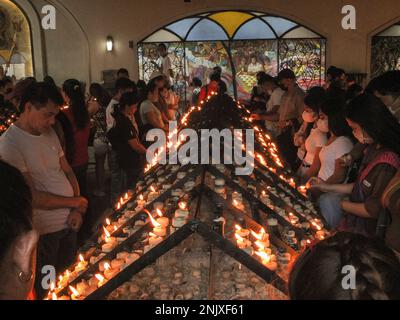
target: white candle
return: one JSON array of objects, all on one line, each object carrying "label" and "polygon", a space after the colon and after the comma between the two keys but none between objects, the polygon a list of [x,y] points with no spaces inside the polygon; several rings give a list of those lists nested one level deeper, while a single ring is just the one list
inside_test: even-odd
[{"label": "white candle", "polygon": [[104,271],[104,275],[107,280],[109,280],[116,276],[119,272],[119,270],[117,269],[107,269]]},{"label": "white candle", "polygon": [[169,219],[166,217],[161,217],[156,219],[157,223],[159,223],[162,227],[167,228],[169,225]]},{"label": "white candle", "polygon": [[161,237],[165,237],[167,234],[167,229],[165,227],[161,226],[157,227],[156,226],[153,230],[153,232],[156,236]]}]

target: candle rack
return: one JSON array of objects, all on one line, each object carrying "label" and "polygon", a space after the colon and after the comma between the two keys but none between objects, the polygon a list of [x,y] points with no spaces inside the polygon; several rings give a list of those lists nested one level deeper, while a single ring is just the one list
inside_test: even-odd
[{"label": "candle rack", "polygon": [[[287,277],[274,269],[268,267],[269,258],[281,254],[292,262],[305,246],[318,238],[313,227],[306,230],[295,225],[286,218],[290,217],[300,223],[307,223],[311,217],[320,223],[318,231],[325,236],[329,234],[323,227],[321,220],[314,208],[305,216],[304,211],[309,209],[307,199],[297,190],[294,181],[290,178],[290,172],[284,168],[272,139],[256,127],[256,140],[254,173],[250,176],[233,176],[234,165],[155,165],[148,170],[143,181],[139,182],[137,189],[132,191],[132,197],[118,208],[113,208],[108,218],[113,221],[123,220],[112,234],[112,237],[123,236],[124,229],[134,226],[139,220],[146,221],[150,210],[155,210],[157,203],[169,204],[163,214],[171,219],[177,210],[179,200],[190,199],[191,207],[191,218],[147,251],[143,250],[138,258],[117,273],[96,290],[85,296],[87,300],[104,299],[143,270],[149,267],[173,249],[185,242],[188,238],[196,234],[209,244],[210,260],[208,298],[212,298],[215,290],[213,281],[218,264],[215,253],[217,249],[229,256],[281,292],[287,294]],[[229,98],[224,96],[217,96],[201,108],[191,109],[183,124],[196,130],[207,129],[241,128],[246,129],[255,128],[247,118],[247,112]],[[147,240],[152,228],[152,220],[136,230],[115,247],[91,265],[67,285],[76,286],[80,281],[90,279],[99,269],[100,264],[113,259],[122,252],[136,250]],[[258,231],[265,230],[271,245],[264,252],[260,249],[256,253],[265,253],[259,257],[249,252],[251,248],[241,247],[240,236],[236,239],[231,235],[237,235],[233,226],[233,221],[240,221],[250,230]],[[211,214],[217,205],[223,206],[222,221],[226,221],[225,237],[214,229]],[[104,236],[101,229],[82,250],[87,259],[101,248],[98,238]],[[259,193],[264,188],[272,207],[262,201]],[[217,180],[220,185],[219,189],[229,188],[229,195],[217,191]],[[242,200],[235,206],[232,202],[234,196]],[[297,242],[293,243],[284,238],[289,234]],[[250,209],[246,211],[242,199],[250,204]],[[68,294],[67,286],[56,294]],[[289,203],[282,198],[281,194],[290,199]],[[256,190],[251,191],[249,186],[256,185]],[[269,190],[267,186],[274,186],[275,191]],[[133,213],[129,218],[123,219],[128,213]],[[176,190],[181,190],[180,196],[176,196]],[[136,206],[140,201],[145,207]],[[164,189],[160,194],[155,191]],[[205,203],[209,203],[207,208],[204,208]],[[249,239],[244,239],[254,245]],[[265,157],[257,153],[264,153]],[[183,191],[187,188],[192,191]]]}]

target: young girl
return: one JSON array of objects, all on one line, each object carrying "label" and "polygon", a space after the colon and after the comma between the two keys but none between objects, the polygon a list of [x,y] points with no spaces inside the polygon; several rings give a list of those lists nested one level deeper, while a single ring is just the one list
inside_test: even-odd
[{"label": "young girl", "polygon": [[321,106],[325,100],[325,90],[321,87],[315,87],[309,90],[307,97],[305,99],[305,110],[302,116],[304,122],[299,131],[294,135],[294,144],[299,147],[298,152],[298,156],[301,164],[297,174],[300,184],[304,185],[309,179],[317,174],[320,167],[319,155],[321,150],[327,143],[327,133],[321,131],[317,126],[317,121],[319,118],[319,111]]}]

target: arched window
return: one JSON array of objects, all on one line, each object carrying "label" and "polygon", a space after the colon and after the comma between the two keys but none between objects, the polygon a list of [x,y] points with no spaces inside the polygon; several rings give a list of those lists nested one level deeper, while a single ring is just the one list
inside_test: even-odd
[{"label": "arched window", "polygon": [[11,1],[0,0],[0,65],[4,70],[8,76],[14,76],[18,79],[30,76],[33,76],[33,67],[32,48],[30,26],[28,21],[25,15],[18,6]]},{"label": "arched window", "polygon": [[316,85],[323,85],[325,78],[325,71],[326,39],[320,35],[293,21],[259,12],[231,11],[221,11],[201,14],[189,17],[170,24],[153,33],[139,43],[139,58],[140,78],[148,82],[152,73],[158,69],[160,65],[159,57],[157,51],[157,44],[162,43],[167,45],[175,76],[174,86],[184,98],[190,81],[196,76],[206,83],[213,68],[218,64],[223,70],[223,78],[229,86],[230,93],[241,99],[248,98],[253,87],[256,83],[256,73],[263,70],[274,77],[281,69],[290,68],[296,73],[300,86],[306,89]]},{"label": "arched window", "polygon": [[380,33],[372,38],[372,56],[371,71],[372,77],[378,76],[387,71],[392,70],[400,70],[400,22],[393,25],[384,31]]}]

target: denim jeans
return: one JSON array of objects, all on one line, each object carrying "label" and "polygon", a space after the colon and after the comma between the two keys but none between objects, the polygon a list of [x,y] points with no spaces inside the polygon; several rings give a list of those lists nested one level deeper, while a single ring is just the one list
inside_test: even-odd
[{"label": "denim jeans", "polygon": [[42,286],[42,278],[47,275],[41,273],[43,266],[52,266],[56,269],[57,274],[63,272],[74,262],[77,250],[77,233],[69,229],[64,229],[64,230],[57,232],[40,236],[37,249],[37,264],[35,284],[35,290],[38,299],[43,299],[48,290],[45,290]]},{"label": "denim jeans", "polygon": [[329,227],[333,229],[337,228],[343,216],[343,212],[341,208],[341,202],[346,195],[337,193],[331,193],[326,193],[321,195],[318,200],[318,205],[320,209],[323,216],[328,224]]},{"label": "denim jeans", "polygon": [[111,204],[114,205],[114,204],[121,195],[123,186],[123,172],[120,166],[117,152],[115,150],[111,150],[110,155],[110,160],[111,182]]}]

